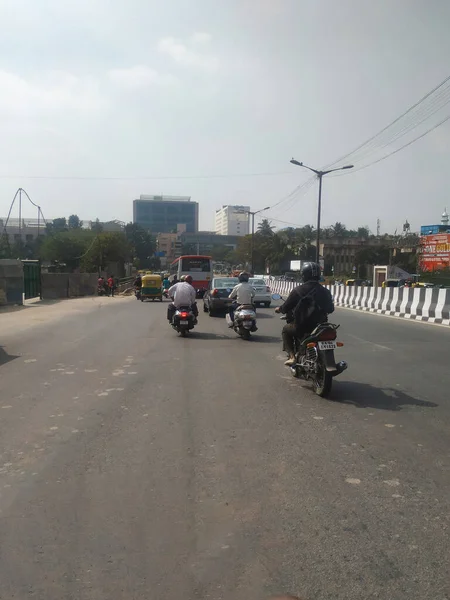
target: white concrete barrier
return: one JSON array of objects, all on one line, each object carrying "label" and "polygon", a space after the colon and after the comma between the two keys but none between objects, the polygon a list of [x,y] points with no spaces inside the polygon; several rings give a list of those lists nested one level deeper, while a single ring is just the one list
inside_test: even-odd
[{"label": "white concrete barrier", "polygon": [[[450,326],[450,290],[446,289],[422,288],[391,288],[335,286],[327,286],[331,291],[336,306],[405,318],[431,322]],[[296,284],[292,282],[266,279],[266,283],[270,286],[273,293],[277,293],[285,297],[292,291]]]}]

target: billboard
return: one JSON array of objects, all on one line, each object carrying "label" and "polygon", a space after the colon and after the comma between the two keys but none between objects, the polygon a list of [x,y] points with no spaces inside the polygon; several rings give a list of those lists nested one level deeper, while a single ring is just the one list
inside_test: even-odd
[{"label": "billboard", "polygon": [[422,271],[432,271],[450,268],[450,234],[444,233],[446,234],[438,234],[421,236],[421,243],[420,266]]}]

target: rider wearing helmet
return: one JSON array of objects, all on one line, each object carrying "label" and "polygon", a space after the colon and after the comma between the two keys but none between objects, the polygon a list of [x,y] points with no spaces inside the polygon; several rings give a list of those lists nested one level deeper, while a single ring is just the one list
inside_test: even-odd
[{"label": "rider wearing helmet", "polygon": [[236,300],[231,304],[229,312],[231,320],[230,328],[233,327],[234,313],[237,307],[241,305],[251,305],[256,292],[249,282],[250,275],[247,272],[243,271],[238,275],[239,282],[230,293],[229,298]]},{"label": "rider wearing helmet", "polygon": [[334,311],[333,299],[329,290],[322,286],[319,282],[321,278],[321,269],[319,264],[314,262],[307,262],[302,266],[301,273],[303,283],[294,288],[282,306],[275,309],[275,312],[290,315],[292,322],[288,322],[283,328],[282,333],[284,348],[289,356],[285,364],[289,366],[295,364],[295,338],[301,339],[307,334],[313,331],[318,324],[327,321],[327,315]]},{"label": "rider wearing helmet", "polygon": [[170,324],[171,323],[176,310],[182,306],[190,306],[196,321],[198,316],[198,308],[196,302],[196,291],[192,284],[193,282],[192,276],[188,275],[186,276],[182,276],[180,282],[174,284],[168,291],[169,297],[173,298],[173,302],[170,303],[167,310],[167,318]]}]

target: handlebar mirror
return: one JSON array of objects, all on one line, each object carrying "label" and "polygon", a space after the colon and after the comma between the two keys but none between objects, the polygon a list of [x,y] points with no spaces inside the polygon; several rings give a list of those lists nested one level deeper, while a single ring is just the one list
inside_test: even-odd
[{"label": "handlebar mirror", "polygon": [[272,299],[275,300],[280,300],[282,299],[281,295],[280,295],[276,293],[274,294],[272,294]]}]

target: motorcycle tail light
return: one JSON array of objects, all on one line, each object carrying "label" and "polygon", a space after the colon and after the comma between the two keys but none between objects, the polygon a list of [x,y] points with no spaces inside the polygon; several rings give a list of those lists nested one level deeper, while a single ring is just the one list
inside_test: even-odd
[{"label": "motorcycle tail light", "polygon": [[254,318],[250,315],[244,315],[243,318],[245,320],[251,320]]},{"label": "motorcycle tail light", "polygon": [[186,312],[184,312],[180,314],[180,317],[186,319],[184,318],[188,318],[189,314]]},{"label": "motorcycle tail light", "polygon": [[336,331],[333,329],[325,329],[325,330],[321,332],[318,338],[321,341],[331,341],[336,339],[337,335]]}]

